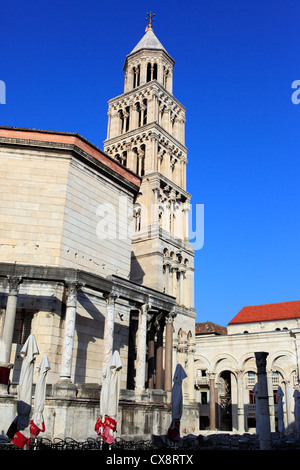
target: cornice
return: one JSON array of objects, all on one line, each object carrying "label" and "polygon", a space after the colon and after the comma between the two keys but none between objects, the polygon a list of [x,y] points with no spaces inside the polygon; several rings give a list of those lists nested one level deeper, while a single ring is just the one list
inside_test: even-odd
[{"label": "cornice", "polygon": [[175,103],[185,112],[186,108],[169,92],[156,80],[152,80],[151,82],[147,82],[135,88],[115,97],[109,100],[108,103],[110,105],[120,100],[125,100],[123,101],[130,99],[130,97],[136,94],[141,93],[147,89],[148,88],[149,88],[149,92],[153,90],[155,91],[153,92],[159,92],[159,91],[165,94],[169,99]]},{"label": "cornice", "polygon": [[128,143],[141,135],[143,137],[149,137],[153,136],[159,139],[165,139],[168,144],[175,147],[187,155],[187,147],[182,144],[162,127],[158,123],[156,120],[145,125],[114,137],[106,140],[103,142],[105,147],[122,143]]},{"label": "cornice", "polygon": [[120,165],[113,159],[95,146],[87,141],[77,134],[56,133],[24,129],[10,128],[0,127],[0,148],[6,146],[12,148],[23,148],[53,152],[70,153],[77,159],[82,161],[121,185],[125,186],[136,194],[141,183],[141,178],[128,169]]}]

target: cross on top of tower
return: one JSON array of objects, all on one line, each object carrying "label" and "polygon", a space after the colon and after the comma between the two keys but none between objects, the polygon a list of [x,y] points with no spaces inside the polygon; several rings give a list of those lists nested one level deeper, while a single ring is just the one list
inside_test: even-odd
[{"label": "cross on top of tower", "polygon": [[155,14],[152,14],[151,10],[150,13],[147,13],[146,22],[148,19],[147,27],[146,25],[146,30],[145,30],[146,32],[149,27],[152,28],[152,26],[151,22],[155,20],[154,19]]}]

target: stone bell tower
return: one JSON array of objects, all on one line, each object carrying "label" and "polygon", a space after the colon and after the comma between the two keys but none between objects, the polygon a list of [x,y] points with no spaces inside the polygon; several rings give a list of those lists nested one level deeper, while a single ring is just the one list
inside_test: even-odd
[{"label": "stone bell tower", "polygon": [[143,37],[125,59],[124,68],[124,93],[109,101],[107,138],[104,143],[104,151],[117,161],[142,177],[142,185],[135,203],[132,239],[132,257],[131,280],[135,282],[160,291],[175,297],[179,310],[194,319],[194,250],[188,239],[188,216],[191,195],[186,192],[186,179],[187,149],[185,145],[185,108],[173,95],[173,68],[175,62],[154,34],[150,16],[150,20]]}]

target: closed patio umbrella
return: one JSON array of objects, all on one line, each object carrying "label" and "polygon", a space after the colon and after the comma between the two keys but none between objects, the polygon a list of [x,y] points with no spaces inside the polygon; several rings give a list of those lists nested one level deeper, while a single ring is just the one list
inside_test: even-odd
[{"label": "closed patio umbrella", "polygon": [[10,439],[17,447],[22,448],[26,445],[28,447],[30,440],[30,435],[29,416],[31,411],[32,401],[32,387],[34,364],[36,357],[39,353],[34,334],[32,334],[28,337],[20,352],[20,356],[23,358],[18,389],[17,404],[17,415],[7,432],[7,435]]},{"label": "closed patio umbrella", "polygon": [[276,394],[278,402],[277,407],[278,426],[278,431],[279,433],[283,433],[284,431],[283,412],[283,397],[284,395],[282,390],[280,386],[279,386]]},{"label": "closed patio umbrella", "polygon": [[295,428],[295,432],[298,433],[300,432],[300,414],[299,416],[300,409],[299,405],[300,395],[299,391],[296,389],[293,395],[294,397],[294,410]]},{"label": "closed patio umbrella", "polygon": [[111,444],[114,439],[114,433],[117,429],[117,418],[119,398],[121,369],[123,365],[118,351],[115,350],[106,368],[100,396],[100,417],[97,421],[95,427],[97,434],[101,436],[107,444]]},{"label": "closed patio umbrella", "polygon": [[256,429],[256,433],[258,436],[259,432],[259,426],[258,409],[258,384],[256,383],[252,391],[253,391],[255,399],[255,411]]},{"label": "closed patio umbrella", "polygon": [[47,374],[50,369],[50,364],[48,358],[45,353],[42,358],[37,367],[38,371],[38,375],[35,392],[34,403],[34,412],[31,419],[30,424],[30,430],[31,436],[36,437],[40,432],[44,432],[45,430],[44,418],[43,414],[45,402],[46,388],[46,378]]},{"label": "closed patio umbrella", "polygon": [[172,421],[167,433],[167,438],[173,441],[180,441],[180,422],[182,415],[183,403],[182,386],[182,382],[187,376],[183,368],[180,364],[177,364],[174,375],[173,379],[173,383],[171,398],[171,403]]}]

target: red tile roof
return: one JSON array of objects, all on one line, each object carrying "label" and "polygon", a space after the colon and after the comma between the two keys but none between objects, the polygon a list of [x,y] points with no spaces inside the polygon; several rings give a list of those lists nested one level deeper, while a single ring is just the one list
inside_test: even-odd
[{"label": "red tile roof", "polygon": [[221,335],[227,335],[227,328],[216,324],[211,322],[203,322],[201,323],[196,323],[195,328],[195,334],[198,335],[210,334]]},{"label": "red tile roof", "polygon": [[229,325],[233,324],[246,323],[258,322],[265,321],[284,320],[289,319],[300,318],[300,301],[292,301],[290,302],[286,302],[270,304],[252,306],[244,307],[229,323]]}]

